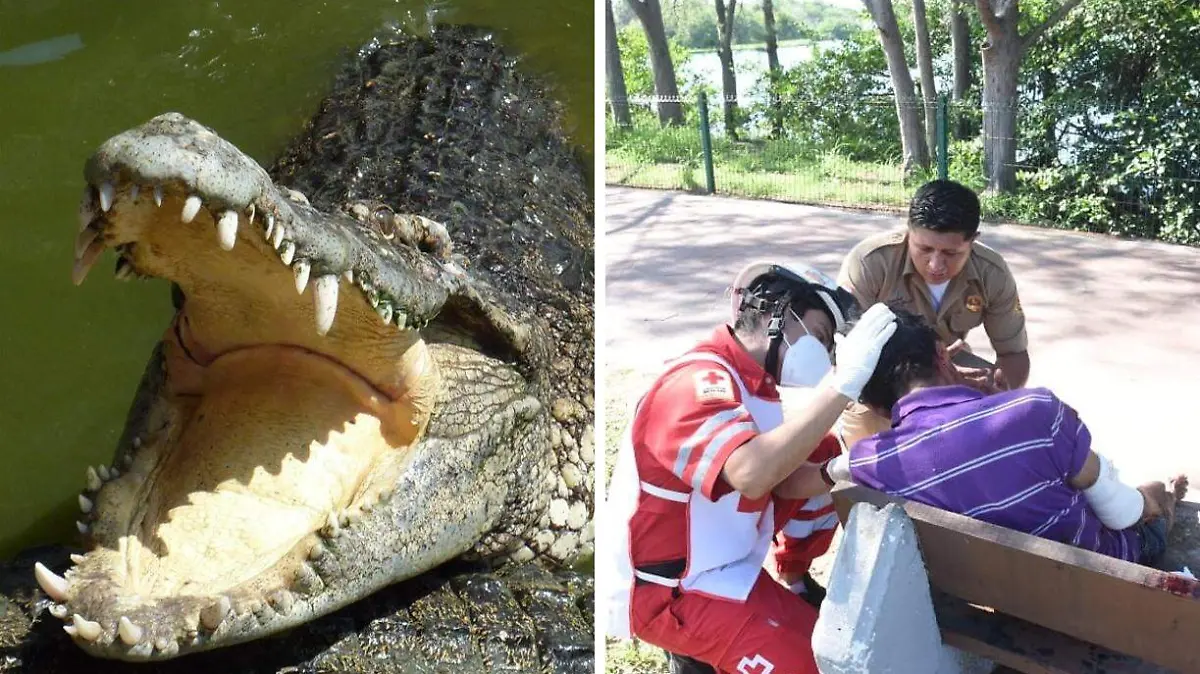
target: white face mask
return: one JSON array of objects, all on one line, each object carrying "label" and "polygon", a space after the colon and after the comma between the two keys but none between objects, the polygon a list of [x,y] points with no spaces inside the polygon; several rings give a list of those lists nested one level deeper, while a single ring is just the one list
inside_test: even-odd
[{"label": "white face mask", "polygon": [[782,386],[793,387],[814,387],[833,368],[827,348],[815,337],[811,335],[802,321],[793,310],[792,315],[807,333],[794,343],[788,343],[785,335],[783,341],[789,345],[782,363],[779,380]]}]

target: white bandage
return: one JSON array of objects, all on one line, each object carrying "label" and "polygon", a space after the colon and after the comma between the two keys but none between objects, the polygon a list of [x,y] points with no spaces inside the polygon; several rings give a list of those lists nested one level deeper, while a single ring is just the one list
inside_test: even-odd
[{"label": "white bandage", "polygon": [[1105,456],[1097,454],[1100,462],[1099,476],[1094,484],[1083,492],[1090,506],[1104,525],[1110,529],[1121,530],[1131,527],[1139,521],[1143,515],[1145,503],[1141,492],[1135,488],[1121,482],[1118,478],[1118,471]]},{"label": "white bandage", "polygon": [[828,475],[836,482],[851,482],[849,468],[849,454],[843,453],[826,463],[826,468]]}]

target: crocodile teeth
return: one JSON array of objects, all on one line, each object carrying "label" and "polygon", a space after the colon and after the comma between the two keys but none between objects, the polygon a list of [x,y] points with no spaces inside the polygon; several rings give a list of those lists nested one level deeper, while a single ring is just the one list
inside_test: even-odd
[{"label": "crocodile teeth", "polygon": [[61,620],[65,620],[68,614],[68,610],[66,606],[62,604],[54,604],[49,607],[49,612],[55,617]]},{"label": "crocodile teeth", "polygon": [[71,553],[69,556],[72,562],[77,565],[81,564],[86,560],[85,556],[77,553]]},{"label": "crocodile teeth", "polygon": [[108,212],[112,205],[115,194],[115,188],[110,182],[104,182],[98,189],[101,208],[103,212]]},{"label": "crocodile teeth", "polygon": [[130,201],[136,201],[139,194],[140,188],[138,184],[133,184],[130,190]]},{"label": "crocodile teeth", "polygon": [[293,262],[296,250],[296,247],[294,243],[289,241],[284,244],[279,252],[280,252],[281,261],[286,265],[290,266]]},{"label": "crocodile teeth", "polygon": [[314,308],[316,325],[318,334],[323,336],[328,333],[332,326],[338,305],[338,276],[330,274],[317,277],[313,282],[314,290],[313,296],[314,300]]},{"label": "crocodile teeth", "polygon": [[232,250],[235,244],[238,227],[238,214],[231,210],[222,214],[217,225],[218,237],[218,241],[221,248],[226,251]]},{"label": "crocodile teeth", "polygon": [[264,237],[270,239],[272,235],[274,228],[275,220],[272,214],[268,213],[265,218],[266,222],[266,227]]},{"label": "crocodile teeth", "polygon": [[149,658],[153,650],[153,644],[147,641],[135,645],[129,648],[128,653],[130,656],[141,659]]},{"label": "crocodile teeth", "polygon": [[302,294],[307,286],[311,269],[310,265],[307,261],[302,260],[294,262],[293,269],[295,276],[295,286],[298,293]]},{"label": "crocodile teeth", "polygon": [[292,593],[285,589],[280,589],[273,592],[268,599],[269,603],[278,613],[283,614],[289,613],[293,605],[293,598]]},{"label": "crocodile teeth", "polygon": [[154,186],[154,199],[156,206],[161,207],[164,195],[162,187],[159,185]]},{"label": "crocodile teeth", "polygon": [[76,521],[77,529],[81,535],[88,535],[89,531],[89,528],[87,524],[81,521]]},{"label": "crocodile teeth", "polygon": [[201,611],[199,615],[199,620],[204,627],[210,630],[216,630],[224,620],[231,609],[231,603],[229,597],[223,596],[215,603],[210,605]]},{"label": "crocodile teeth", "polygon": [[34,569],[35,573],[35,578],[42,589],[53,600],[57,602],[62,602],[66,600],[69,584],[67,580],[51,571],[40,562],[37,562]]},{"label": "crocodile teeth", "polygon": [[77,635],[77,628],[72,625],[64,625],[63,628],[64,630],[69,636],[74,637]]},{"label": "crocodile teeth", "polygon": [[344,278],[350,283],[354,283],[354,274],[352,269],[348,269],[343,273]]},{"label": "crocodile teeth", "polygon": [[121,640],[126,644],[131,646],[139,642],[144,633],[142,628],[136,625],[125,616],[123,616],[119,619],[118,628],[118,634]]},{"label": "crocodile teeth", "polygon": [[92,221],[96,218],[97,214],[94,208],[92,195],[90,186],[85,189],[81,199],[78,212],[79,216],[79,231],[83,231],[88,228]]},{"label": "crocodile teeth", "polygon": [[403,329],[407,326],[407,316],[405,312],[401,310],[396,310],[395,322],[398,328]]},{"label": "crocodile teeth", "polygon": [[104,465],[97,465],[97,471],[98,475],[105,481],[108,481],[110,478],[110,473],[108,467]]},{"label": "crocodile teeth", "polygon": [[83,254],[99,236],[100,232],[96,228],[87,227],[78,234],[74,244],[74,250],[75,258],[79,259]]},{"label": "crocodile teeth", "polygon": [[77,255],[72,271],[72,281],[74,285],[80,285],[83,281],[99,256],[103,253],[106,244],[101,240],[95,240],[85,249],[81,255]]},{"label": "crocodile teeth", "polygon": [[82,512],[86,514],[91,512],[93,505],[92,501],[82,494],[78,496],[79,505]]},{"label": "crocodile teeth", "polygon": [[390,304],[382,303],[375,308],[383,323],[388,324],[392,322],[393,310]]},{"label": "crocodile teeth", "polygon": [[181,214],[182,223],[191,223],[198,213],[202,204],[200,197],[194,195],[187,197]]},{"label": "crocodile teeth", "polygon": [[317,560],[321,558],[324,553],[324,547],[319,541],[313,545],[308,554],[308,558],[312,560]]},{"label": "crocodile teeth", "polygon": [[252,203],[246,208],[246,215],[248,222],[253,223],[256,212],[256,206]]},{"label": "crocodile teeth", "polygon": [[99,638],[101,634],[101,625],[97,622],[88,620],[77,614],[73,614],[73,623],[76,628],[78,636],[90,641],[93,641]]},{"label": "crocodile teeth", "polygon": [[97,491],[102,487],[103,483],[94,467],[88,466],[86,473],[86,480],[88,489],[92,491]]},{"label": "crocodile teeth", "polygon": [[340,523],[336,513],[331,511],[327,516],[326,528],[328,529],[328,535],[334,538],[338,537],[340,533]]},{"label": "crocodile teeth", "polygon": [[155,641],[155,649],[166,657],[172,657],[178,653],[179,647],[178,643],[166,637],[163,637]]},{"label": "crocodile teeth", "polygon": [[283,244],[284,237],[286,232],[282,222],[275,227],[272,236],[272,246],[278,251]]}]

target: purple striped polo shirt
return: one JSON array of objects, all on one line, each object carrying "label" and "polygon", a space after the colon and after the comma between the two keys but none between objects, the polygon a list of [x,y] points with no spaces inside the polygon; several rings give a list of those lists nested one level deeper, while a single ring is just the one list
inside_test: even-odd
[{"label": "purple striped polo shirt", "polygon": [[860,440],[850,450],[851,480],[866,487],[1034,535],[1135,562],[1140,558],[1141,536],[1135,529],[1115,530],[1106,528],[1089,507],[1083,494],[1066,481],[1081,470],[1091,444],[1091,435],[1074,410],[1045,388],[1027,388],[986,396],[966,386],[947,386],[918,390],[902,398],[893,409],[892,429]]}]

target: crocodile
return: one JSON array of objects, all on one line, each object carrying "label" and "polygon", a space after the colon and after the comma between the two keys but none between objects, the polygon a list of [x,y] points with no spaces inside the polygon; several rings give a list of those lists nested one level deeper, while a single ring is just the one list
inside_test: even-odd
[{"label": "crocodile", "polygon": [[356,52],[306,125],[267,169],[202,123],[171,111],[107,139],[86,161],[72,281],[81,284],[104,251],[115,252],[117,278],[169,281],[175,313],[149,358],[111,464],[86,468],[78,526],[85,545],[58,568],[36,562],[33,575],[48,599],[46,610],[86,654],[112,660],[158,661],[262,639],[322,618],[393,585],[452,562],[569,564],[591,552],[593,503],[593,204],[584,158],[563,130],[561,104],[491,34],[473,27],[439,26],[425,33],[383,32]]}]

